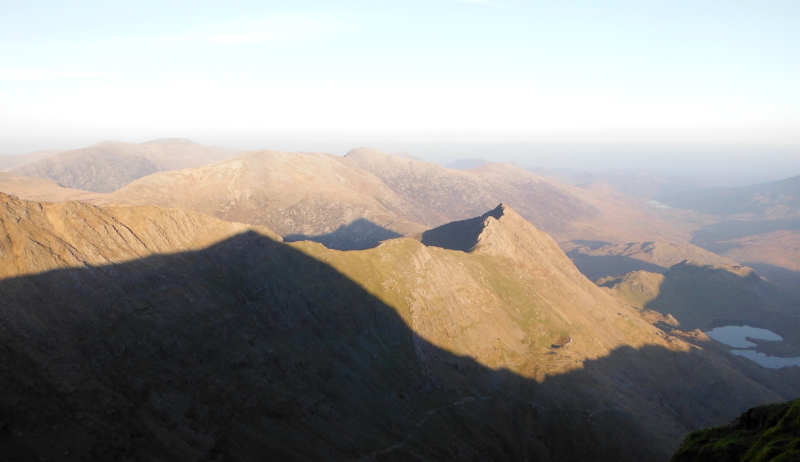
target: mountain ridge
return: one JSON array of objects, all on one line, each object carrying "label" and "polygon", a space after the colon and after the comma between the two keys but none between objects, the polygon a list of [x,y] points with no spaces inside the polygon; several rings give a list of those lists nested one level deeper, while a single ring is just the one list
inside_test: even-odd
[{"label": "mountain ridge", "polygon": [[[42,204],[6,197],[0,217],[10,238],[0,257],[28,264],[1,279],[0,367],[9,379],[0,384],[0,418],[7,454],[73,458],[187,460],[218,458],[259,461],[268,456],[284,460],[381,458],[395,461],[413,458],[476,460],[535,457],[553,460],[662,460],[672,453],[686,431],[729,419],[746,407],[782,398],[798,388],[791,371],[764,371],[715,352],[690,334],[662,332],[581,275],[553,240],[507,207],[480,232],[482,245],[468,253],[427,246],[414,239],[396,238],[371,249],[343,252],[312,242],[281,243],[269,231],[179,210],[124,206],[97,207],[82,203]],[[87,229],[103,235],[103,239],[80,240]],[[193,236],[208,236],[212,229],[221,240],[197,241]],[[141,250],[134,237],[153,237]],[[642,410],[653,416],[643,425]],[[72,254],[72,261],[51,256]]]}]

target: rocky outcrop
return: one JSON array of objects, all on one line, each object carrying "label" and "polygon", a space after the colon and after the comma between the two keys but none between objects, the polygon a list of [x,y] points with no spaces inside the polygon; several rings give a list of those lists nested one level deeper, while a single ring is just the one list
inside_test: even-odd
[{"label": "rocky outcrop", "polygon": [[686,438],[670,462],[775,462],[800,460],[800,399],[789,402],[762,406],[748,410],[728,426],[719,427],[692,432]]}]

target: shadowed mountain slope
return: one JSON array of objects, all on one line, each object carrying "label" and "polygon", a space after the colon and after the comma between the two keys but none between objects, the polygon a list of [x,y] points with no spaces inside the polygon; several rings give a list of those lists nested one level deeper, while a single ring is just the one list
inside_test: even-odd
[{"label": "shadowed mountain slope", "polygon": [[624,244],[612,244],[596,247],[585,246],[569,251],[568,255],[583,274],[593,281],[605,277],[620,276],[633,271],[646,271],[654,273],[664,273],[671,267],[686,260],[703,265],[723,265],[738,266],[736,262],[693,245],[659,242],[640,242]]},{"label": "shadowed mountain slope", "polygon": [[[264,229],[254,229],[187,212],[154,208],[94,207],[81,203],[41,204],[4,197],[1,265],[17,273],[0,280],[0,370],[0,450],[12,459],[283,460],[665,460],[688,430],[725,422],[746,408],[798,394],[799,377],[791,371],[764,370],[689,343],[693,337],[659,331],[581,276],[553,240],[505,206],[486,218],[472,253],[429,247],[410,239],[395,239],[365,251],[337,252],[311,242],[288,244],[278,242]],[[193,250],[207,234],[224,240]],[[238,225],[243,232],[226,238]]]},{"label": "shadowed mountain slope", "polygon": [[[382,241],[395,238],[402,237],[402,235],[385,227],[380,226],[364,218],[359,218],[349,223],[342,225],[333,232],[326,234],[309,235],[299,234],[290,234],[283,237],[286,242],[309,241],[321,243],[330,249],[343,250],[361,250],[375,247]],[[390,225],[395,224],[390,222]]]},{"label": "shadowed mountain slope", "polygon": [[10,169],[11,173],[35,177],[51,179],[69,188],[79,189],[97,192],[111,192],[137,179],[156,172],[192,167],[214,162],[241,154],[239,150],[203,146],[188,140],[165,139],[140,144],[106,141],[84,148],[65,152]]},{"label": "shadowed mountain slope", "polygon": [[664,275],[638,271],[619,277],[602,279],[598,282],[601,286],[610,288],[620,298],[633,306],[673,315],[680,323],[682,329],[706,329],[728,325],[747,325],[766,328],[784,337],[783,346],[776,346],[764,341],[760,351],[779,356],[800,356],[800,297],[793,293],[782,290],[759,276],[751,267],[720,265],[702,265],[691,262],[684,262],[672,267]]}]

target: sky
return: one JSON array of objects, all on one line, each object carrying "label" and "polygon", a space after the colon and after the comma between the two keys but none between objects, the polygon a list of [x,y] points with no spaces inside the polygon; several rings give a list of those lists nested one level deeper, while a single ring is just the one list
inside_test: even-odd
[{"label": "sky", "polygon": [[163,137],[186,137],[202,143],[249,149],[265,148],[344,153],[349,148],[367,145],[391,152],[405,150],[437,162],[472,156],[567,168],[725,168],[747,173],[762,167],[763,177],[800,173],[800,2],[790,0],[740,1],[520,1],[516,0],[224,1],[0,1],[0,154],[20,154],[41,149],[76,148],[106,139],[137,142]]}]

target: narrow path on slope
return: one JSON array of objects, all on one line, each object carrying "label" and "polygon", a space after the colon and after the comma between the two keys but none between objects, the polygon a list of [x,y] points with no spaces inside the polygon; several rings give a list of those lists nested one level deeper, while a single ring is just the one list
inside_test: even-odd
[{"label": "narrow path on slope", "polygon": [[540,405],[536,403],[518,398],[503,396],[479,396],[477,397],[468,397],[447,405],[430,410],[426,414],[412,429],[406,437],[400,442],[389,447],[358,456],[357,458],[346,461],[344,462],[356,462],[361,461],[365,458],[373,459],[376,455],[385,455],[406,445],[429,419],[436,414],[443,410],[479,400],[484,401],[505,399],[520,402],[544,411],[575,411],[587,413],[590,419],[597,411],[591,411],[579,408],[552,408]]}]

